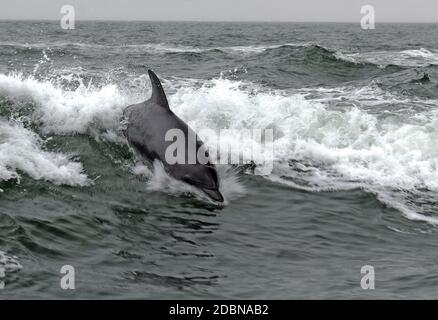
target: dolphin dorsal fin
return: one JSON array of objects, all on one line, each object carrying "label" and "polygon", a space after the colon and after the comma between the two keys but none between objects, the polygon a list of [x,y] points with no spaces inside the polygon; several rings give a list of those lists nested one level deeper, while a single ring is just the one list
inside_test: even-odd
[{"label": "dolphin dorsal fin", "polygon": [[152,95],[150,99],[152,101],[163,107],[163,108],[170,109],[168,103],[166,96],[161,83],[159,79],[156,75],[152,70],[148,70],[148,73],[150,78],[152,89]]}]

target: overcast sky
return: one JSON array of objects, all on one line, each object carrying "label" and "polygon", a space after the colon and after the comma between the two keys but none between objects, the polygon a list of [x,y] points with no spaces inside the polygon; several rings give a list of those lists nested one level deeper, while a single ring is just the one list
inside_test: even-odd
[{"label": "overcast sky", "polygon": [[70,4],[74,6],[77,20],[87,20],[91,19],[106,20],[177,20],[200,21],[326,21],[359,22],[361,17],[360,11],[361,5],[370,4],[375,7],[376,17],[376,23],[383,22],[438,22],[438,0],[305,0],[171,0],[35,0],[0,0],[0,19],[59,19],[61,5]]}]

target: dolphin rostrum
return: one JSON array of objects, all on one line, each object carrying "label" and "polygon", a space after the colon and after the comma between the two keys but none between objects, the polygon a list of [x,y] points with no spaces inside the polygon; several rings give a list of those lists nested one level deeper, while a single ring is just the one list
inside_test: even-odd
[{"label": "dolphin rostrum", "polygon": [[[170,108],[164,91],[160,81],[153,71],[148,70],[149,75],[152,86],[152,94],[149,100],[136,104],[127,107],[124,112],[124,116],[127,121],[127,125],[124,133],[130,145],[145,159],[148,166],[152,168],[155,160],[162,161],[165,170],[168,174],[176,179],[183,181],[201,190],[213,200],[219,202],[223,202],[224,198],[219,190],[219,181],[217,172],[215,166],[211,162],[207,151],[203,143],[190,127],[182,120],[174,114]],[[183,159],[186,160],[191,156],[192,161],[167,161],[165,156],[169,154],[168,148],[172,143],[166,135],[172,129],[184,134],[185,139]],[[206,161],[199,161],[197,154],[204,154]],[[195,137],[195,144],[190,144],[190,137]]]}]

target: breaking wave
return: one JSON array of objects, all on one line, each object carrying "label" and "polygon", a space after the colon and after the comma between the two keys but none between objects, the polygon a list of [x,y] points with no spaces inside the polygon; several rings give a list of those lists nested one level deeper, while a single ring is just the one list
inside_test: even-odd
[{"label": "breaking wave", "polygon": [[438,65],[438,53],[423,48],[416,49],[397,51],[382,51],[358,53],[343,53],[339,51],[336,52],[335,56],[341,60],[358,64],[368,63],[376,65],[382,68],[384,68],[390,65],[395,65],[403,67],[424,67],[434,65]]},{"label": "breaking wave", "polygon": [[30,130],[23,127],[21,123],[0,120],[0,182],[13,179],[20,182],[20,171],[24,173],[36,180],[43,180],[50,181],[55,184],[64,184],[74,186],[83,186],[89,183],[87,176],[83,172],[83,168],[81,164],[70,160],[69,157],[63,154],[44,150],[43,146],[44,142],[39,136]]},{"label": "breaking wave", "polygon": [[[223,143],[234,146],[236,150],[245,150],[249,140],[238,132],[243,129],[259,129],[270,128],[274,130],[273,171],[263,174],[268,179],[297,188],[313,191],[326,191],[356,188],[361,188],[375,194],[381,201],[398,209],[410,218],[434,223],[438,222],[433,216],[438,214],[432,207],[420,206],[423,199],[438,200],[438,114],[436,101],[406,100],[383,91],[376,87],[354,88],[350,87],[284,90],[271,90],[255,84],[219,78],[194,84],[192,79],[164,82],[173,111],[195,129],[213,128],[212,136],[203,137],[207,144],[217,138],[214,133],[221,129],[235,129],[233,135],[221,137]],[[44,149],[44,141],[39,135],[65,135],[88,134],[96,138],[104,138],[115,144],[124,144],[124,139],[119,130],[119,120],[124,108],[149,96],[149,89],[144,78],[134,79],[129,90],[112,83],[97,85],[80,84],[74,89],[67,89],[55,83],[17,75],[0,75],[0,109],[5,119],[0,121],[0,180],[18,179],[21,171],[34,179],[44,179],[54,183],[83,186],[88,183],[86,170],[80,162],[70,160],[67,155]],[[403,100],[413,106],[408,115],[390,108]],[[257,164],[266,162],[266,154],[254,152],[252,160]],[[230,200],[232,193],[244,192],[238,184],[229,183],[231,193],[224,192]],[[148,188],[163,189],[159,177],[154,177]],[[409,196],[413,192],[420,199],[412,201]],[[386,108],[387,112],[375,112],[376,107]],[[342,101],[341,105],[332,105],[332,101]],[[24,124],[28,120],[35,129]]]}]

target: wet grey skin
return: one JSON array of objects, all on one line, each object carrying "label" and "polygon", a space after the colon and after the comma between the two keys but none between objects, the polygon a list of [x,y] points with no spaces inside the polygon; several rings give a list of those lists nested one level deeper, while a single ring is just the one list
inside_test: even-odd
[{"label": "wet grey skin", "polygon": [[[223,202],[224,198],[219,190],[219,178],[215,167],[210,160],[205,164],[199,163],[197,156],[194,164],[189,164],[188,159],[189,152],[195,152],[188,142],[187,144],[189,132],[191,137],[197,136],[196,145],[196,153],[201,152],[208,156],[208,152],[203,143],[190,127],[182,120],[174,114],[170,108],[164,91],[161,82],[153,71],[148,70],[149,75],[152,86],[152,94],[150,99],[141,103],[132,105],[127,107],[124,112],[124,116],[127,121],[127,125],[124,133],[130,145],[144,158],[147,165],[152,169],[154,161],[158,160],[163,163],[165,171],[171,176],[203,191],[208,197],[217,202]],[[167,147],[174,142],[165,140],[166,132],[171,129],[179,129],[183,132],[186,139],[185,150],[186,161],[182,164],[169,164],[166,160],[165,156]]]}]

